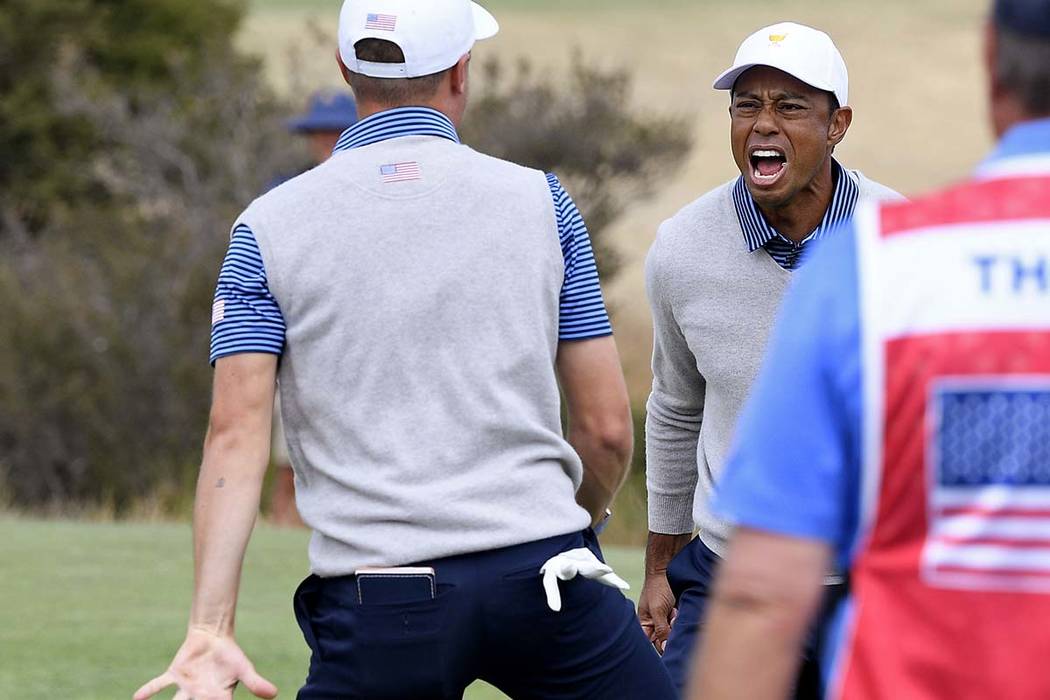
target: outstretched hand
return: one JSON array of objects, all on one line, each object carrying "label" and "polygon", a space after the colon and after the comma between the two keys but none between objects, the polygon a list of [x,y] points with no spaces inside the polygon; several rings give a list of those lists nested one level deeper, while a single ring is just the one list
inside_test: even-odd
[{"label": "outstretched hand", "polygon": [[202,630],[190,628],[185,640],[167,671],[144,685],[134,694],[133,700],[146,700],[174,684],[179,689],[173,700],[232,700],[235,687],[241,683],[258,698],[272,699],[278,695],[276,686],[258,674],[250,661],[231,636],[222,636]]}]

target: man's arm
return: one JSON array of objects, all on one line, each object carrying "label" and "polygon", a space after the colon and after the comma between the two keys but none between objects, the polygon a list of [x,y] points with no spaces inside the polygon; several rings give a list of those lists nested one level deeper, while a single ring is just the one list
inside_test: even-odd
[{"label": "man's arm", "polygon": [[220,359],[216,364],[213,403],[198,483],[194,513],[195,589],[186,639],[167,672],[143,686],[133,698],[143,700],[174,684],[189,697],[232,698],[235,685],[241,682],[258,697],[275,698],[278,689],[258,674],[234,640],[235,611],[244,556],[258,510],[263,479],[268,461],[277,356],[266,354],[243,354]]},{"label": "man's arm", "polygon": [[720,569],[700,653],[700,660],[688,698],[695,700],[782,700],[790,695],[797,673],[803,641],[821,600],[823,578],[832,561],[831,546],[821,541],[795,538],[749,529],[741,529],[734,532],[727,555]]},{"label": "man's arm", "polygon": [[645,582],[639,601],[639,618],[649,638],[661,654],[669,634],[674,605],[674,598],[666,577],[667,567],[676,554],[690,542],[693,529],[692,507],[697,480],[697,450],[704,403],[705,383],[696,366],[696,362],[671,308],[660,236],[647,261],[647,288],[654,322],[653,387],[647,406],[646,429],[647,486],[649,510],[649,533],[645,558]]},{"label": "man's arm", "polygon": [[564,341],[559,344],[557,363],[558,376],[566,399],[569,425],[568,440],[580,456],[584,467],[583,482],[577,493],[577,502],[591,514],[593,526],[598,524],[626,479],[633,450],[633,429],[628,395],[615,342],[611,336],[582,341]]}]

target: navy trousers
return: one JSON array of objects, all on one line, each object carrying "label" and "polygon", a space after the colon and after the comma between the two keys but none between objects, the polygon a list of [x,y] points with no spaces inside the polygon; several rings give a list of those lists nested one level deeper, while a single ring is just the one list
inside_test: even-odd
[{"label": "navy trousers", "polygon": [[[676,599],[678,615],[673,625],[663,657],[663,662],[679,692],[684,693],[689,681],[693,661],[700,642],[708,602],[720,558],[695,537],[671,562],[667,571],[667,577]],[[818,700],[823,697],[818,648],[820,643],[816,630],[808,641],[794,695],[797,700]],[[833,604],[842,595],[838,588],[829,587],[827,605]]]},{"label": "navy trousers", "polygon": [[563,607],[558,614],[548,608],[539,569],[550,556],[585,545],[600,555],[596,538],[587,531],[513,547],[416,564],[436,569],[437,598],[406,604],[358,604],[354,576],[325,579],[312,576],[301,584],[294,599],[296,616],[312,654],[307,682],[298,695],[299,700],[439,700],[461,698],[467,685],[481,678],[515,699],[671,700],[677,696],[670,678],[640,627],[632,605],[620,591],[582,578],[560,583]]}]

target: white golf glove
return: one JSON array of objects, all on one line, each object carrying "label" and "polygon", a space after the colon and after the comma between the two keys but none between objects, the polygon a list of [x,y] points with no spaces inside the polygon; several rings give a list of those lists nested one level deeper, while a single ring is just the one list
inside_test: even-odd
[{"label": "white golf glove", "polygon": [[603,563],[587,548],[578,548],[557,555],[548,560],[540,569],[548,605],[553,612],[560,612],[562,604],[558,581],[569,581],[579,575],[585,578],[595,580],[605,585],[622,590],[629,590],[629,584],[617,575],[610,566]]}]

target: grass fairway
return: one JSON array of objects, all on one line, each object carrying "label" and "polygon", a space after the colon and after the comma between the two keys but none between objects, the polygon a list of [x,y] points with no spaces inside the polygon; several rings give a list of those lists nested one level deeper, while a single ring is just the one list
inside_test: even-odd
[{"label": "grass fairway", "polygon": [[[139,685],[163,670],[183,637],[192,585],[191,531],[188,525],[96,524],[73,522],[44,522],[0,519],[0,699],[25,700],[72,698],[79,700],[116,700],[129,697]],[[306,673],[308,653],[292,614],[290,596],[307,571],[306,532],[258,528],[249,551],[238,612],[238,638],[261,672],[280,687],[282,699],[294,697]],[[634,595],[641,588],[642,556],[639,550],[608,548],[609,561],[632,585]],[[468,700],[488,700],[505,697],[490,687],[479,685],[468,690]],[[240,689],[236,698],[248,698],[252,695]]]}]

